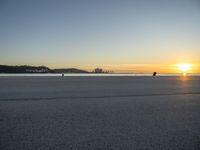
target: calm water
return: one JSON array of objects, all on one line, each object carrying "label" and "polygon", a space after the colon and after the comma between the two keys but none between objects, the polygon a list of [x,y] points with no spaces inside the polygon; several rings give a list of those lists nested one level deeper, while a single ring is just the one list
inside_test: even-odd
[{"label": "calm water", "polygon": [[[68,74],[64,74],[66,76],[152,76],[152,74],[130,74],[132,73],[128,74],[118,74],[120,73],[112,74],[96,74],[90,73],[86,74],[88,73],[84,74],[80,73],[81,74],[77,73],[70,73]],[[25,74],[27,73],[21,74],[6,74],[2,73],[4,74],[0,74],[0,78],[2,76],[61,76],[62,74],[54,74],[50,73],[44,74]],[[180,74],[182,73],[178,74],[157,74],[157,76],[182,76],[185,74]],[[200,74],[186,74],[188,76],[200,76]]]}]

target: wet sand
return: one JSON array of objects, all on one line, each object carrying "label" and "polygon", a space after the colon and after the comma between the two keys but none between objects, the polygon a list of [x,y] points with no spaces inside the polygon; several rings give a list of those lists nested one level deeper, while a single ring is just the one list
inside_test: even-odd
[{"label": "wet sand", "polygon": [[43,149],[62,150],[66,149],[81,150],[88,149],[92,150],[96,149],[115,150],[128,149],[133,150],[196,150],[200,149],[200,77],[0,77],[0,150],[30,150]]}]

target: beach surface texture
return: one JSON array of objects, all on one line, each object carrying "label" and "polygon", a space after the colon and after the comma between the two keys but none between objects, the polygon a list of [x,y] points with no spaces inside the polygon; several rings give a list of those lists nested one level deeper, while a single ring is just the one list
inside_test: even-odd
[{"label": "beach surface texture", "polygon": [[99,76],[91,77],[8,77],[0,77],[0,150],[96,150],[200,150],[200,77],[182,76],[184,77],[119,77],[103,77]]}]

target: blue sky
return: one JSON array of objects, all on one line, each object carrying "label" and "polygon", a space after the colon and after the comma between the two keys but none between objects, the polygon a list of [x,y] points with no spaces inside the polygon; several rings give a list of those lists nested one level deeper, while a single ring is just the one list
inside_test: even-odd
[{"label": "blue sky", "polygon": [[0,0],[0,64],[19,65],[23,64],[34,65],[46,65],[50,67],[76,67],[89,69],[94,67],[103,66],[113,66],[141,64],[162,65],[187,62],[190,63],[199,64],[200,56],[200,0],[142,0],[138,1],[130,0],[41,0]]}]

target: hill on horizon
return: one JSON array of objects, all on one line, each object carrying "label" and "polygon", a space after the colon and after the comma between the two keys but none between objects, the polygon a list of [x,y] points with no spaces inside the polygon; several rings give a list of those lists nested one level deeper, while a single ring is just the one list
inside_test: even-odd
[{"label": "hill on horizon", "polygon": [[4,65],[0,65],[0,73],[89,73],[89,72],[84,70],[73,68],[65,68],[51,69],[45,66],[32,66],[26,65],[14,66]]}]

